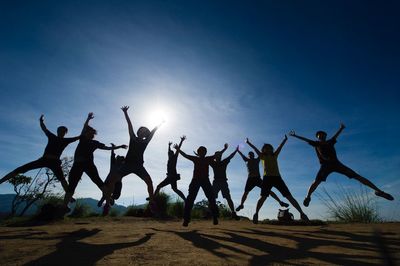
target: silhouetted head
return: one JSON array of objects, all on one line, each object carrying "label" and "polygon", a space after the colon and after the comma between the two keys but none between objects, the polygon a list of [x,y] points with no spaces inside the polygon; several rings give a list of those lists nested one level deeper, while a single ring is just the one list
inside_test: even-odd
[{"label": "silhouetted head", "polygon": [[250,159],[254,159],[254,152],[250,151],[248,154]]},{"label": "silhouetted head", "polygon": [[214,155],[215,161],[220,162],[221,161],[222,153],[223,152],[217,151],[217,153],[216,151]]},{"label": "silhouetted head", "polygon": [[264,144],[261,151],[263,154],[267,154],[268,155],[273,154],[273,152],[274,150],[272,145],[270,144]]},{"label": "silhouetted head", "polygon": [[205,157],[205,156],[207,153],[207,148],[203,146],[200,146],[197,150],[197,151],[196,155],[200,157]]},{"label": "silhouetted head", "polygon": [[63,126],[59,126],[57,129],[57,136],[62,138],[66,135],[68,131],[67,127]]},{"label": "silhouetted head", "polygon": [[87,139],[93,139],[94,137],[97,133],[97,131],[93,128],[89,126],[87,126],[85,131],[84,134]]},{"label": "silhouetted head", "polygon": [[124,156],[117,155],[116,158],[116,162],[119,163],[119,164],[124,162],[125,158]]},{"label": "silhouetted head", "polygon": [[141,127],[137,130],[137,134],[138,138],[142,140],[148,138],[151,132],[150,131],[147,127]]},{"label": "silhouetted head", "polygon": [[326,140],[327,134],[326,132],[322,131],[317,131],[316,134],[316,136],[319,140],[324,141]]}]

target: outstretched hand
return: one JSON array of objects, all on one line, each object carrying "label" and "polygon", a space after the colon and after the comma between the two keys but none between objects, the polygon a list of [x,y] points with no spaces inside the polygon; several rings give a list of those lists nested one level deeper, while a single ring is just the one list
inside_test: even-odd
[{"label": "outstretched hand", "polygon": [[177,150],[179,149],[179,145],[178,144],[174,144],[173,148]]},{"label": "outstretched hand", "polygon": [[250,143],[249,138],[246,138],[245,142],[248,144]]},{"label": "outstretched hand", "polygon": [[186,140],[186,136],[184,135],[182,136],[181,137],[181,141],[182,141]]},{"label": "outstretched hand", "polygon": [[123,106],[122,105],[121,110],[125,113],[128,111],[129,107],[130,106]]},{"label": "outstretched hand", "polygon": [[89,112],[91,113],[88,113],[88,118],[87,116],[88,120],[90,120],[94,118],[94,116],[93,112]]},{"label": "outstretched hand", "polygon": [[296,134],[294,130],[291,130],[289,133],[290,136],[296,136]]},{"label": "outstretched hand", "polygon": [[342,123],[340,123],[340,128],[344,129],[345,127],[346,126]]},{"label": "outstretched hand", "polygon": [[236,148],[236,151],[239,151],[239,147],[240,149],[239,144]]},{"label": "outstretched hand", "polygon": [[43,122],[44,120],[44,115],[43,114],[41,115],[39,120],[41,121],[39,122]]},{"label": "outstretched hand", "polygon": [[227,144],[229,143],[225,143],[224,146],[225,149],[227,149],[229,145]]},{"label": "outstretched hand", "polygon": [[169,140],[168,146],[170,147],[173,143],[170,141]]}]

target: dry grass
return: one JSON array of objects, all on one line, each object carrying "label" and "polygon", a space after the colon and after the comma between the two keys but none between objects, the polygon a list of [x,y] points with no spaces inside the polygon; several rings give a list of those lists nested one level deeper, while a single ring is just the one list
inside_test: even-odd
[{"label": "dry grass", "polygon": [[1,265],[166,265],[269,265],[273,264],[302,265],[382,265],[386,263],[400,263],[400,223],[364,224],[343,224],[312,226],[288,226],[263,224],[255,225],[248,221],[234,221],[222,220],[218,226],[213,226],[211,221],[194,221],[186,228],[182,227],[180,221],[160,221],[130,217],[112,218],[103,218],[95,217],[82,219],[69,219],[52,224],[32,227],[0,227],[0,257]]}]

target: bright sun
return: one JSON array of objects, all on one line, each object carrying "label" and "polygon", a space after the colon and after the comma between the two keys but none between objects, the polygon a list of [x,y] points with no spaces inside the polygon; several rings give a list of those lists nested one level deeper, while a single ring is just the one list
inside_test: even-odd
[{"label": "bright sun", "polygon": [[169,118],[167,109],[163,108],[158,108],[150,112],[147,118],[147,124],[151,127],[157,126],[158,125],[164,121],[165,122],[167,122]]}]

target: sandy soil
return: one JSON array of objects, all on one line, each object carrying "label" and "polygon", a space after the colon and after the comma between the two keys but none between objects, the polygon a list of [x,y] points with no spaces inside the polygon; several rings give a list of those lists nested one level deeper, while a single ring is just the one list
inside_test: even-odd
[{"label": "sandy soil", "polygon": [[207,265],[356,265],[400,265],[400,223],[390,223],[370,225],[360,224],[309,226],[288,226],[260,224],[255,225],[248,221],[220,221],[220,225],[213,226],[211,221],[194,221],[186,228],[182,227],[180,221],[159,221],[124,217],[122,218],[92,218],[67,220],[48,225],[25,227],[0,227],[0,265],[7,265]]}]

